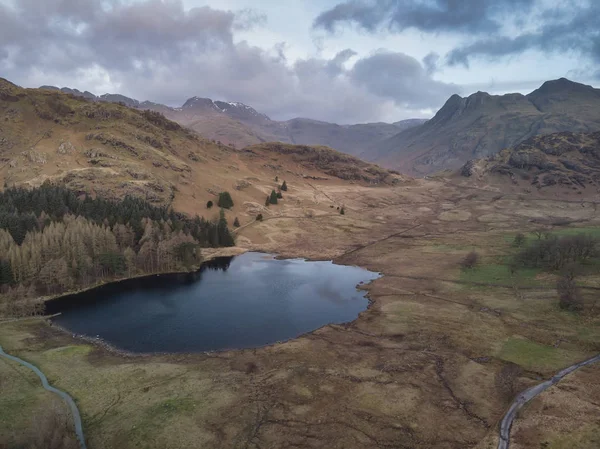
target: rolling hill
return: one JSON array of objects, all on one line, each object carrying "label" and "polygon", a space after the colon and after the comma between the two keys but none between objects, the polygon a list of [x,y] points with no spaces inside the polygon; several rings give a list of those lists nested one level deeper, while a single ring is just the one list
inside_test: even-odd
[{"label": "rolling hill", "polygon": [[[38,186],[47,181],[63,184],[75,191],[110,198],[121,198],[127,195],[138,196],[158,205],[174,205],[179,211],[203,214],[206,202],[224,190],[233,191],[241,209],[234,208],[233,212],[246,213],[240,206],[246,202],[262,204],[266,193],[277,187],[272,183],[276,175],[285,176],[289,183],[297,187],[307,179],[336,179],[341,182],[351,181],[367,184],[394,182],[401,177],[380,168],[327,148],[287,145],[286,152],[275,146],[266,145],[248,152],[239,151],[222,144],[215,143],[153,111],[131,108],[122,104],[97,101],[78,95],[45,89],[24,89],[0,78],[0,182],[8,186]],[[298,158],[299,153],[318,154],[318,157]]]},{"label": "rolling hill", "polygon": [[372,123],[349,125],[343,125],[304,118],[296,118],[286,121],[273,120],[249,106],[238,102],[225,102],[195,96],[190,98],[180,107],[175,108],[148,101],[143,102],[117,94],[106,94],[97,96],[87,91],[83,92],[76,89],[42,86],[41,88],[63,92],[100,102],[119,102],[134,108],[154,110],[163,114],[168,118],[201,134],[208,139],[238,148],[260,143],[274,141],[286,143],[308,145],[324,145],[352,155],[358,155],[375,142],[379,142],[407,129],[425,123],[425,119],[410,119],[392,123]]},{"label": "rolling hill", "polygon": [[453,94],[431,120],[419,126],[411,128],[383,141],[374,144],[358,156],[367,160],[414,175],[426,175],[445,169],[457,169],[469,159],[480,158],[492,155],[505,148],[516,145],[534,136],[566,131],[575,132],[591,132],[600,130],[600,90],[562,78],[557,80],[545,82],[541,87],[527,95],[517,94],[493,95],[483,92],[478,92],[465,98]]}]

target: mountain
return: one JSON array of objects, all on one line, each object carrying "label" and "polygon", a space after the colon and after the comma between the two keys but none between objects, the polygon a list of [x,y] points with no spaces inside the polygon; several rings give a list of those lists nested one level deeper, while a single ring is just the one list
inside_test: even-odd
[{"label": "mountain", "polygon": [[97,101],[122,103],[130,107],[153,110],[161,113],[173,121],[197,131],[206,138],[239,148],[264,142],[276,141],[286,143],[308,145],[324,145],[352,155],[359,155],[372,144],[393,136],[402,131],[424,123],[425,119],[412,119],[391,123],[371,123],[351,125],[342,125],[305,118],[297,118],[286,121],[275,121],[251,107],[239,102],[226,102],[194,96],[188,99],[181,107],[175,108],[148,101],[143,102],[117,94],[107,94],[96,96],[88,92],[83,93],[75,89],[41,86],[45,89],[58,90]]},{"label": "mountain", "polygon": [[223,102],[206,98],[192,97],[186,101],[181,108],[169,108],[153,105],[140,105],[164,113],[168,118],[197,131],[207,138],[238,147],[243,147],[254,144],[273,141],[295,144],[310,145],[324,145],[352,155],[358,155],[374,142],[380,141],[396,134],[401,131],[426,122],[421,119],[413,119],[392,123],[373,123],[350,125],[342,125],[305,118],[297,118],[286,121],[275,121],[251,107],[240,102]]},{"label": "mountain", "polygon": [[587,133],[562,132],[532,137],[512,148],[508,148],[493,156],[477,160],[468,161],[459,171],[460,176],[468,178],[472,183],[493,183],[504,182],[520,188],[535,188],[541,191],[556,187],[572,191],[578,195],[586,193],[596,196],[600,190],[600,132]]},{"label": "mountain", "polygon": [[59,88],[55,86],[44,85],[39,87],[41,89],[57,91],[60,91],[67,94],[83,97],[90,100],[97,101],[117,103],[122,103],[130,107],[134,107],[136,108],[140,106],[140,102],[134,99],[118,94],[110,94],[108,93],[98,96],[88,91],[82,92],[77,89],[72,89],[67,87]]},{"label": "mountain", "polygon": [[95,100],[97,99],[96,95],[92,94],[91,92],[87,91],[82,92],[76,89],[71,89],[66,87],[60,88],[53,86],[41,86],[40,89],[43,89],[59,91],[76,96],[80,96],[88,99]]},{"label": "mountain", "polygon": [[458,168],[468,160],[492,155],[505,148],[516,145],[533,136],[565,131],[578,132],[600,131],[600,90],[562,78],[558,80],[545,82],[540,88],[527,95],[517,94],[493,95],[483,92],[478,92],[466,98],[455,95],[451,96],[433,118],[420,126],[411,128],[383,141],[374,143],[370,148],[358,155],[364,159],[408,173],[419,175],[430,174],[440,170]]},{"label": "mountain", "polygon": [[[349,181],[367,184],[392,184],[401,178],[394,173],[327,148],[289,145],[283,149],[271,146],[264,146],[247,152],[237,151],[227,146],[213,142],[153,111],[128,107],[123,103],[87,99],[77,93],[55,89],[24,89],[0,78],[0,183],[10,186],[39,186],[48,181],[65,185],[76,192],[107,198],[140,197],[156,205],[173,206],[179,211],[193,213],[206,213],[205,204],[223,190],[232,191],[237,205],[230,213],[253,218],[264,202],[265,195],[278,186],[273,181],[276,175],[284,177],[297,193],[303,185],[312,198],[313,190],[307,183],[311,179],[330,179],[336,177],[338,182]],[[242,108],[252,115],[252,110]],[[221,103],[214,106],[224,108]]]}]

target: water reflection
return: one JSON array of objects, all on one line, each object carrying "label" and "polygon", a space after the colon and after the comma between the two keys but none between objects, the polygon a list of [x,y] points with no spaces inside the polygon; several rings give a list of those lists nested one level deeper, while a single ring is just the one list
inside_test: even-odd
[{"label": "water reflection", "polygon": [[351,322],[367,305],[366,297],[354,287],[360,282],[375,279],[379,275],[360,268],[336,265],[330,262],[309,262],[302,260],[276,260],[270,255],[259,253],[247,253],[237,257],[218,258],[206,263],[196,273],[163,275],[133,279],[62,298],[48,305],[47,313],[63,312],[55,321],[74,332],[100,337],[123,349],[140,352],[184,352],[236,348],[255,347],[291,338],[329,323]]}]

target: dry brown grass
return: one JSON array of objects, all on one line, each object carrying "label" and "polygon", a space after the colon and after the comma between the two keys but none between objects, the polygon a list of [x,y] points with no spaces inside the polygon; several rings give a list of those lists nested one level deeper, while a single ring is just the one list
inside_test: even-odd
[{"label": "dry brown grass", "polygon": [[[82,410],[91,448],[181,447],[281,447],[296,445],[318,448],[437,447],[460,448],[488,443],[511,395],[536,381],[539,372],[544,377],[598,350],[598,315],[586,314],[584,320],[559,310],[552,281],[533,290],[507,279],[489,279],[499,287],[470,285],[458,263],[472,249],[481,255],[476,271],[496,263],[512,250],[513,235],[536,227],[527,220],[534,209],[537,214],[562,214],[587,220],[587,227],[600,224],[580,203],[533,199],[530,203],[510,195],[491,201],[497,193],[480,191],[475,199],[460,188],[436,181],[413,181],[394,188],[370,188],[334,180],[303,183],[300,179],[288,178],[289,190],[281,203],[264,211],[265,220],[242,226],[237,233],[240,247],[265,250],[285,256],[334,259],[340,263],[359,265],[385,275],[367,287],[374,304],[349,326],[330,326],[290,342],[259,349],[206,355],[129,358],[112,355],[59,333],[39,322],[0,324],[0,345],[38,364],[57,384],[75,397]],[[275,171],[267,167],[256,171],[247,192],[255,188],[262,198],[271,189]],[[436,217],[452,202],[472,215],[467,221],[440,222]],[[508,218],[501,222],[481,222],[478,217],[492,212]],[[538,449],[535,437],[521,437],[521,447]],[[244,205],[235,199],[234,213],[246,220]],[[348,213],[341,217],[330,205],[345,204]],[[553,430],[541,423],[542,436]],[[565,412],[564,426],[574,426]],[[304,216],[307,207],[314,211],[312,218]],[[593,389],[589,400],[599,400]],[[591,274],[581,282],[594,282]]]},{"label": "dry brown grass", "polygon": [[[500,268],[516,234],[536,228],[531,218],[555,217],[581,221],[586,227],[600,226],[595,203],[570,200],[569,191],[520,196],[523,192],[491,186],[465,187],[444,179],[403,181],[399,186],[372,187],[336,179],[316,169],[308,168],[289,154],[254,154],[236,152],[210,145],[193,149],[205,159],[185,160],[175,143],[181,136],[171,141],[179,156],[158,152],[166,165],[153,169],[156,148],[140,143],[149,159],[128,158],[162,181],[175,184],[173,205],[177,210],[211,216],[219,211],[206,209],[206,202],[222,190],[233,192],[234,207],[227,214],[231,224],[237,215],[242,225],[236,233],[239,250],[267,250],[283,256],[331,259],[385,274],[367,288],[373,304],[348,326],[329,326],[289,342],[260,349],[209,354],[139,357],[120,357],[72,338],[39,321],[0,323],[0,345],[39,366],[57,387],[69,392],[81,408],[90,449],[192,447],[431,448],[463,448],[490,443],[510,394],[600,349],[600,321],[593,311],[577,317],[559,309],[552,276],[520,283]],[[84,152],[57,156],[56,149],[63,137],[87,152],[88,124],[65,127],[52,125],[53,137],[43,137],[34,147],[48,158],[46,164],[31,163],[23,176],[58,176],[88,162]],[[20,374],[7,385],[11,396],[0,395],[0,419],[5,428],[27,430],[35,407],[31,406],[38,387],[23,380]],[[290,187],[276,206],[263,207],[265,196],[276,187],[275,175]],[[480,264],[473,270],[460,270],[460,259],[472,249],[480,253]],[[138,183],[142,192],[152,179],[134,179],[112,165],[117,182]],[[518,441],[522,448],[539,449],[537,437],[525,435]],[[113,124],[111,133],[134,147],[125,129]],[[126,154],[97,140],[103,151],[124,159]],[[18,181],[21,171],[5,166],[0,173]],[[571,387],[584,391],[587,380],[573,376]],[[580,429],[564,412],[561,419],[565,428]],[[581,281],[586,285],[598,285],[598,275],[590,274]],[[541,436],[553,431],[550,424],[540,421]],[[97,178],[89,178],[81,188],[100,185]],[[15,132],[30,123],[25,120],[10,125]],[[508,363],[520,366],[522,371],[503,372]],[[240,179],[251,184],[242,190],[234,190]],[[600,397],[593,388],[587,399],[597,402]],[[593,304],[593,293],[586,292],[586,303]],[[336,207],[344,205],[347,214],[340,216]],[[265,217],[261,223],[253,221],[259,212]],[[48,129],[32,127],[41,136]],[[0,366],[1,374],[14,370]],[[21,148],[36,142],[21,141]]]},{"label": "dry brown grass", "polygon": [[25,446],[28,449],[77,449],[80,447],[75,435],[67,412],[66,405],[58,400],[54,400],[34,415]]}]

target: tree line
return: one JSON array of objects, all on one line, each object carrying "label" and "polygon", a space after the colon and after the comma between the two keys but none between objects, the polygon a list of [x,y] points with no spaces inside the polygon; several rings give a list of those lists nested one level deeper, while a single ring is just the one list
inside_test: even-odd
[{"label": "tree line", "polygon": [[515,264],[526,267],[539,268],[560,273],[556,286],[559,299],[559,306],[563,309],[573,311],[580,311],[584,309],[584,301],[581,292],[576,283],[576,277],[585,270],[585,266],[600,256],[599,248],[600,242],[594,236],[581,233],[573,235],[555,236],[541,230],[537,230],[533,232],[538,239],[528,245],[524,234],[519,234],[515,237],[514,245],[521,248],[515,259]]},{"label": "tree line", "polygon": [[0,311],[10,315],[25,315],[40,312],[39,296],[57,294],[94,285],[103,280],[150,273],[188,269],[198,265],[201,260],[199,247],[234,246],[234,241],[222,212],[218,220],[208,221],[198,216],[191,218],[166,207],[153,205],[142,199],[127,196],[119,201],[81,196],[62,186],[46,184],[34,189],[10,188],[0,193]]}]

